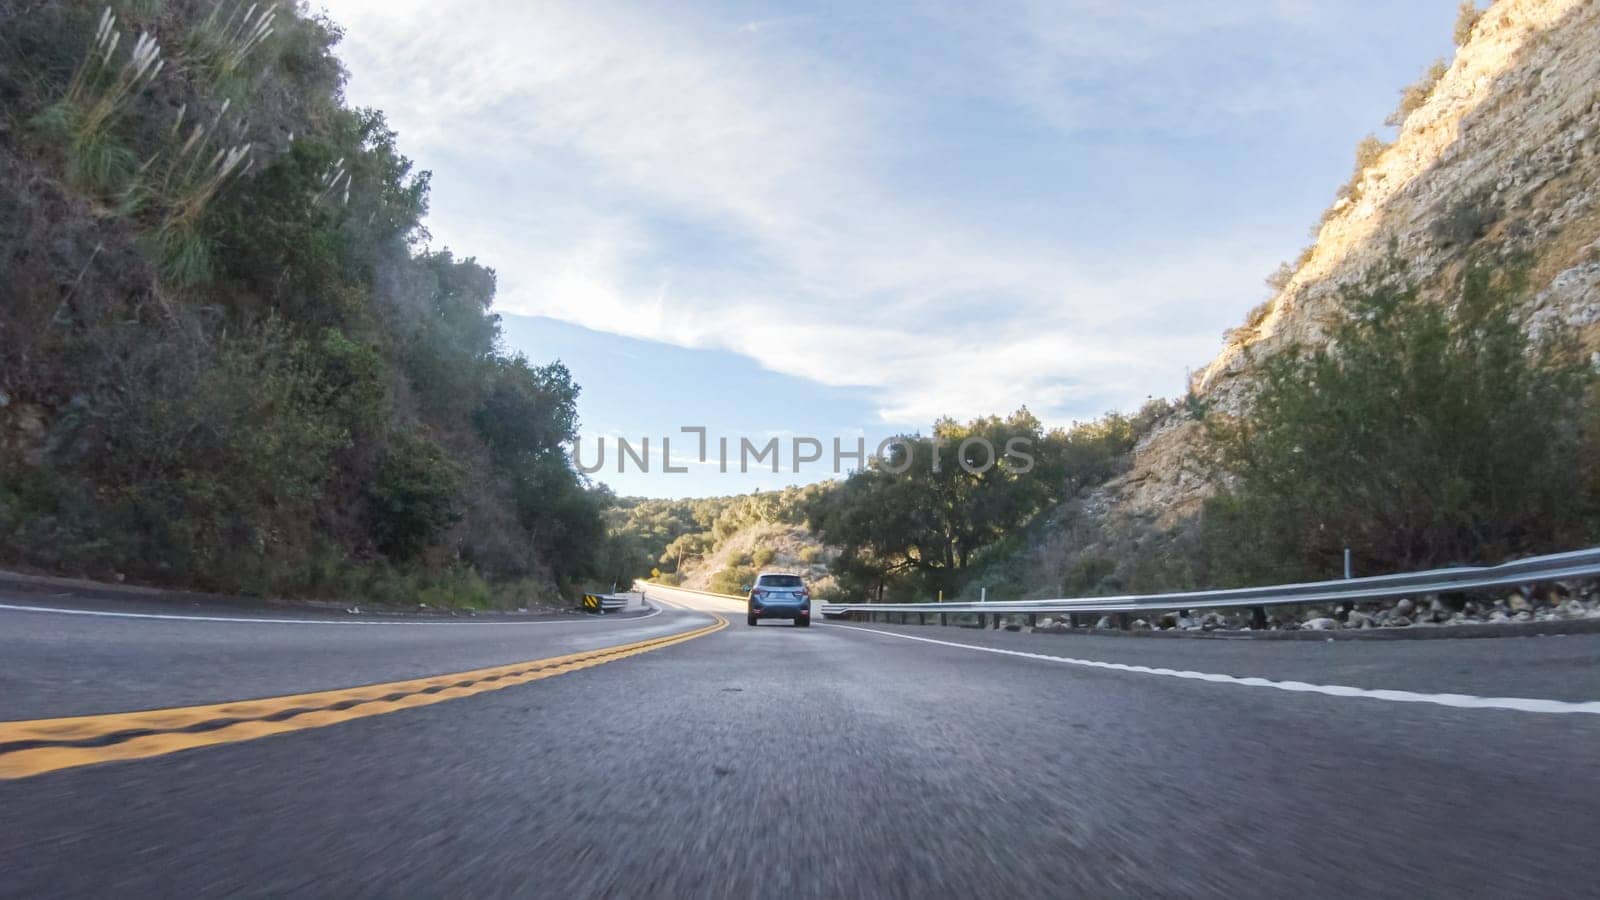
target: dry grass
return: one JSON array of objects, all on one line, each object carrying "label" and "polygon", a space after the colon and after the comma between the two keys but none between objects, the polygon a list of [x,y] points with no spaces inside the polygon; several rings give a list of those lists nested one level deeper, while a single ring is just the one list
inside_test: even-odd
[{"label": "dry grass", "polygon": [[215,4],[209,15],[190,33],[186,60],[206,69],[221,83],[241,75],[250,54],[273,34],[277,9],[275,4],[263,7],[258,3],[251,3],[247,6],[241,1],[230,4],[224,0]]},{"label": "dry grass", "polygon": [[133,156],[113,135],[114,126],[134,98],[154,81],[165,65],[158,42],[147,32],[141,32],[123,58],[117,52],[125,44],[112,9],[106,6],[87,52],[75,69],[62,99],[47,109],[41,117],[43,126],[64,133],[67,142],[67,177],[80,189],[103,194],[119,188],[131,172]]},{"label": "dry grass", "polygon": [[153,240],[164,275],[178,283],[192,283],[205,280],[210,274],[210,247],[200,228],[205,212],[220,191],[253,168],[249,143],[243,141],[241,130],[224,124],[231,101],[226,101],[209,124],[186,121],[186,106],[178,109],[164,150],[152,156],[142,167],[135,189],[141,202],[159,210],[160,217]]}]

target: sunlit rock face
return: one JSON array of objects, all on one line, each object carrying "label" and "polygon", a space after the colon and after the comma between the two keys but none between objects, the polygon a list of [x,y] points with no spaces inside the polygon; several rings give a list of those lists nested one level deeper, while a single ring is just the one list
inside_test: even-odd
[{"label": "sunlit rock face", "polygon": [[[1355,181],[1355,202],[1340,201],[1323,224],[1305,262],[1274,298],[1257,326],[1235,330],[1217,357],[1194,377],[1193,390],[1220,410],[1235,412],[1247,406],[1256,363],[1288,344],[1317,344],[1342,286],[1355,282],[1392,254],[1405,262],[1413,279],[1438,287],[1471,256],[1530,260],[1528,304],[1522,311],[1532,331],[1558,319],[1578,328],[1592,349],[1600,349],[1600,52],[1600,4],[1582,0],[1500,0],[1487,10],[1428,99],[1406,118],[1396,141]],[[1107,513],[1160,511],[1163,516],[1193,512],[1209,485],[1183,462],[1192,456],[1197,430],[1180,414],[1139,447],[1133,472],[1105,487]]]},{"label": "sunlit rock face", "polygon": [[[1218,355],[1194,376],[1190,388],[1197,398],[1226,413],[1247,409],[1259,362],[1290,344],[1317,344],[1344,288],[1392,257],[1403,261],[1412,279],[1447,303],[1447,286],[1470,258],[1516,260],[1528,277],[1527,302],[1519,312],[1533,334],[1559,320],[1577,329],[1600,361],[1600,51],[1600,4],[1587,0],[1500,0],[1486,10],[1429,97],[1406,117],[1395,142],[1355,179],[1346,199],[1332,206],[1304,258],[1255,323],[1232,331]],[[1036,581],[1050,585],[1079,552],[1121,557],[1131,547],[1126,535],[1170,531],[1192,518],[1213,486],[1198,459],[1200,427],[1180,406],[1137,447],[1131,469],[1073,506],[1053,547],[1040,547],[1035,555]]]}]

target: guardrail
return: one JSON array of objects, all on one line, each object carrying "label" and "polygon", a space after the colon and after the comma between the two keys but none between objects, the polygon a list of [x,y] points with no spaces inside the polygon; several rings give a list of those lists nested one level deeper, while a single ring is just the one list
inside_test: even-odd
[{"label": "guardrail", "polygon": [[1527,558],[1489,567],[1457,567],[1390,575],[1249,588],[1108,597],[1048,599],[1027,601],[822,604],[819,610],[824,617],[887,613],[1008,615],[1012,614],[1164,612],[1213,608],[1251,608],[1254,627],[1266,627],[1265,606],[1335,602],[1343,604],[1420,595],[1524,585],[1600,575],[1600,547],[1577,551]]},{"label": "guardrail", "polygon": [[607,612],[613,612],[625,609],[629,601],[626,596],[585,594],[582,601],[582,606],[585,611],[603,614]]}]

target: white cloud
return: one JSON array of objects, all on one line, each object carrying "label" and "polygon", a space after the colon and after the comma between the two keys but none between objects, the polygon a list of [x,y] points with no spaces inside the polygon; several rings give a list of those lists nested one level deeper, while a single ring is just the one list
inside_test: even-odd
[{"label": "white cloud", "polygon": [[[1249,305],[1237,285],[1255,286],[1274,263],[1277,241],[1249,233],[1184,240],[1192,249],[1124,261],[1086,256],[1062,240],[1001,226],[968,224],[960,203],[892,187],[908,136],[893,128],[900,102],[827,59],[785,43],[786,22],[727,22],[647,4],[628,10],[601,4],[424,3],[420,0],[334,0],[328,7],[348,31],[345,48],[355,101],[385,108],[407,151],[434,169],[433,234],[498,268],[502,308],[623,334],[748,353],[773,369],[834,385],[865,385],[875,390],[887,421],[927,422],[937,415],[1000,412],[1024,402],[1054,420],[1181,390],[1183,367],[1201,365],[1219,344],[1218,310]],[[1135,59],[1155,50],[1116,25],[1135,5],[1102,1],[1106,34],[1035,27],[1019,70],[995,73],[1041,95],[1085,54]],[[1302,12],[1306,4],[1262,1],[1257,14]],[[1193,15],[1245,15],[1184,5]]]}]

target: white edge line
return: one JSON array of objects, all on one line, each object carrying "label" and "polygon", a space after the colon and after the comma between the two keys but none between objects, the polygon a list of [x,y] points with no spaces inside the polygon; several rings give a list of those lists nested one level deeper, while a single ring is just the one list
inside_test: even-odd
[{"label": "white edge line", "polygon": [[1295,681],[1279,681],[1258,677],[1244,677],[1057,656],[961,643],[854,626],[826,623],[826,627],[838,628],[926,643],[1078,666],[1225,684],[1276,689],[1296,693],[1314,693],[1328,696],[1362,698],[1407,703],[1424,703],[1463,709],[1496,709],[1546,714],[1600,714],[1600,701],[1565,701],[1531,698],[1487,697],[1459,694],[1429,694],[1389,689],[1369,689],[1338,685],[1321,685]]},{"label": "white edge line", "polygon": [[479,622],[359,619],[296,619],[239,617],[129,612],[119,611],[89,610],[6,604],[0,602],[0,610],[118,618],[262,624],[314,625],[419,626],[508,626],[594,624],[601,621],[636,621],[652,617],[660,613],[661,609],[653,609],[644,615],[609,619],[597,616],[578,619],[531,621],[483,621]]}]

